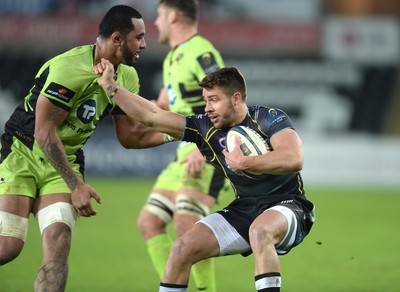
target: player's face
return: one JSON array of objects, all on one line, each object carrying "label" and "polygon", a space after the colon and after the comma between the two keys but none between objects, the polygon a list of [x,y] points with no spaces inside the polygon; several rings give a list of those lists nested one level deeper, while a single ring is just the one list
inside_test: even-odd
[{"label": "player's face", "polygon": [[214,126],[219,129],[222,129],[233,126],[236,115],[234,106],[231,97],[226,95],[221,89],[215,87],[211,89],[203,89],[203,96],[206,103],[205,110]]},{"label": "player's face", "polygon": [[168,19],[169,14],[169,10],[168,9],[165,5],[161,4],[160,4],[157,11],[157,17],[154,23],[158,30],[159,34],[159,42],[163,44],[168,44],[169,42],[169,29],[170,27]]},{"label": "player's face", "polygon": [[132,66],[139,60],[139,56],[140,52],[146,48],[146,43],[144,38],[145,32],[145,27],[143,19],[139,19],[131,18],[134,25],[135,29],[127,34],[120,49],[120,58],[122,59],[122,63],[127,65]]}]

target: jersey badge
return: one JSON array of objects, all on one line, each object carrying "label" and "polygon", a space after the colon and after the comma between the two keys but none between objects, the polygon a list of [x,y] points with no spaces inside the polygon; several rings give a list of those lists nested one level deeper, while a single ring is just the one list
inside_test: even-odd
[{"label": "jersey badge", "polygon": [[214,56],[211,52],[207,52],[198,57],[197,60],[206,74],[208,74],[217,70],[219,67]]},{"label": "jersey badge", "polygon": [[77,110],[77,116],[82,123],[85,124],[89,124],[94,118],[96,114],[96,102],[94,99],[90,99],[81,104]]},{"label": "jersey badge", "polygon": [[56,98],[65,102],[69,102],[73,97],[75,94],[75,92],[68,88],[62,85],[52,82],[51,82],[45,90],[44,92]]},{"label": "jersey badge", "polygon": [[183,54],[181,52],[180,55],[179,53],[175,59],[176,62],[178,62],[183,58]]}]

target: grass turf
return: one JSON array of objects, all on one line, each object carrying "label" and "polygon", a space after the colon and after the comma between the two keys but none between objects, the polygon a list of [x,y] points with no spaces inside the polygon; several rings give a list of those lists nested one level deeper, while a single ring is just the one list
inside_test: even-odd
[{"label": "grass turf", "polygon": [[[308,196],[317,206],[317,220],[310,234],[299,247],[292,250],[288,255],[281,257],[282,291],[400,291],[400,286],[398,282],[400,255],[396,250],[400,244],[400,236],[397,227],[400,217],[400,190],[394,189],[308,187]],[[98,178],[92,177],[87,180],[97,191],[102,198],[103,205],[92,202],[99,214],[91,218],[81,218],[75,228],[69,262],[70,271],[66,291],[136,291],[140,292],[157,291],[159,281],[152,267],[144,244],[136,226],[136,219],[154,181],[152,178]],[[0,291],[32,291],[35,275],[41,259],[41,251],[39,231],[35,221],[31,216],[27,242],[20,256],[12,262],[0,267]],[[250,256],[246,258],[236,255],[216,259],[217,285],[219,291],[254,291],[254,257]],[[220,204],[215,209],[225,206],[233,197],[222,197]],[[194,287],[190,287],[188,291],[195,291]]]}]

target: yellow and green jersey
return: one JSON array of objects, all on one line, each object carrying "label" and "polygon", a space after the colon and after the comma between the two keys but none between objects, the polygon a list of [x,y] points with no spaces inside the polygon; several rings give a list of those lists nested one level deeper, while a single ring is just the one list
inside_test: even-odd
[{"label": "yellow and green jersey", "polygon": [[[47,61],[40,69],[36,75],[34,85],[24,100],[16,109],[5,126],[5,133],[2,138],[2,156],[7,155],[7,149],[14,137],[21,141],[27,147],[35,152],[39,152],[34,138],[35,118],[35,108],[39,94],[44,95],[54,104],[68,112],[68,116],[57,131],[64,145],[67,156],[72,159],[80,154],[82,148],[95,129],[99,121],[108,115],[114,113],[121,112],[116,106],[115,102],[111,100],[97,82],[98,75],[93,72],[95,45],[87,45],[72,49]],[[120,64],[116,71],[117,81],[128,90],[135,93],[139,93],[139,81],[137,71],[132,67]]]},{"label": "yellow and green jersey", "polygon": [[195,35],[187,41],[179,45],[170,51],[165,58],[163,64],[163,79],[164,87],[167,91],[170,111],[179,113],[183,115],[189,115],[203,113],[205,104],[202,97],[202,90],[198,83],[208,74],[224,66],[223,60],[220,54],[209,41],[199,35]]}]

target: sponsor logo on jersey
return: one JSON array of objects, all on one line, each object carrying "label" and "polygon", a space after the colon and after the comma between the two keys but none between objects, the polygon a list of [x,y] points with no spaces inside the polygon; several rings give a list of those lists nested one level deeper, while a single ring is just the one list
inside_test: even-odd
[{"label": "sponsor logo on jersey", "polygon": [[77,110],[77,116],[80,121],[84,124],[88,124],[93,120],[96,115],[96,101],[93,99],[89,99],[82,103]]},{"label": "sponsor logo on jersey", "polygon": [[62,85],[58,84],[54,82],[51,82],[45,90],[44,92],[56,98],[65,102],[69,102],[73,97],[75,94],[75,92],[68,88]]},{"label": "sponsor logo on jersey", "polygon": [[197,58],[198,61],[205,73],[208,74],[217,70],[219,67],[216,61],[214,55],[210,52],[208,52],[201,55],[201,56]]}]

